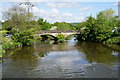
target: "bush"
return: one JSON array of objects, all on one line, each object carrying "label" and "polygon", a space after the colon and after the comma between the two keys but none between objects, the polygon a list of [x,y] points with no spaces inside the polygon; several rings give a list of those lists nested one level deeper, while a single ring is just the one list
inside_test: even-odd
[{"label": "bush", "polygon": [[57,41],[60,42],[65,42],[65,36],[63,34],[59,34],[55,37],[57,37]]},{"label": "bush", "polygon": [[0,56],[1,58],[3,53],[4,54],[6,52],[3,48],[2,50],[2,46],[0,44]]},{"label": "bush", "polygon": [[0,45],[0,57],[2,57],[2,53],[3,55],[6,51],[6,50],[15,48],[16,47],[21,47],[22,45],[22,44],[18,42],[14,42],[14,41],[8,38],[2,36],[1,39],[1,44],[3,45]]},{"label": "bush", "polygon": [[22,46],[22,44],[18,42],[8,42],[4,44],[3,43],[2,48],[6,50],[8,49],[12,49],[13,48]]},{"label": "bush", "polygon": [[105,41],[105,43],[109,43],[120,44],[120,36],[116,37],[109,38],[109,39]]},{"label": "bush", "polygon": [[20,43],[22,43],[24,45],[32,45],[34,40],[34,33],[33,32],[35,31],[31,30],[22,30],[24,31],[19,31],[13,34],[12,37],[13,41]]},{"label": "bush", "polygon": [[41,36],[37,36],[33,39],[38,40],[42,39],[42,37]]}]

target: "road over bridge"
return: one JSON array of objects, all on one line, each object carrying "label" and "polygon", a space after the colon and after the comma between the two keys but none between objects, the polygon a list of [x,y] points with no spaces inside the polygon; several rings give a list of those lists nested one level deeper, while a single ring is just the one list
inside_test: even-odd
[{"label": "road over bridge", "polygon": [[62,34],[66,37],[74,34],[80,34],[82,32],[79,30],[50,30],[48,31],[46,30],[42,31],[40,31],[35,34],[35,36],[48,35],[54,36],[55,38],[58,34]]}]

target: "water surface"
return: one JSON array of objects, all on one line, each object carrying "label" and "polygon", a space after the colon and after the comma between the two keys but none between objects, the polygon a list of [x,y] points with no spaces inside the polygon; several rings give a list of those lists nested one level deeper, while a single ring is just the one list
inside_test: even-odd
[{"label": "water surface", "polygon": [[13,50],[7,52],[3,60],[3,65],[2,63],[3,69],[3,78],[117,78],[118,76],[118,55],[120,52],[113,49],[109,47],[99,43],[83,42],[78,42],[74,40],[74,37],[67,42],[58,44],[52,44],[52,42],[43,42],[39,41],[35,42],[33,46],[26,46],[22,48],[17,48]]}]

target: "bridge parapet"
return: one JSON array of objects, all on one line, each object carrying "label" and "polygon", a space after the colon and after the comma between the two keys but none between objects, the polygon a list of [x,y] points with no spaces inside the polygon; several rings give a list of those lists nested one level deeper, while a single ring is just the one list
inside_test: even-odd
[{"label": "bridge parapet", "polygon": [[55,38],[58,34],[62,34],[66,37],[70,35],[76,34],[80,34],[82,32],[78,30],[51,30],[49,31],[40,31],[35,34],[35,36],[48,35],[54,36]]},{"label": "bridge parapet", "polygon": [[78,30],[48,30],[50,31],[45,30],[44,31],[40,31],[35,34],[49,33],[65,33],[78,32],[82,32]]}]

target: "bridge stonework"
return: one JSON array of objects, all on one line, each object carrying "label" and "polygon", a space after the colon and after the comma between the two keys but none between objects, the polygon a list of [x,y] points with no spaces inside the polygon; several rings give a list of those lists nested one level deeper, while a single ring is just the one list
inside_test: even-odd
[{"label": "bridge stonework", "polygon": [[74,34],[80,34],[81,32],[82,31],[74,30],[64,31],[56,30],[52,30],[50,31],[40,31],[35,34],[35,36],[48,35],[54,36],[55,38],[58,34],[62,34],[66,37]]}]

